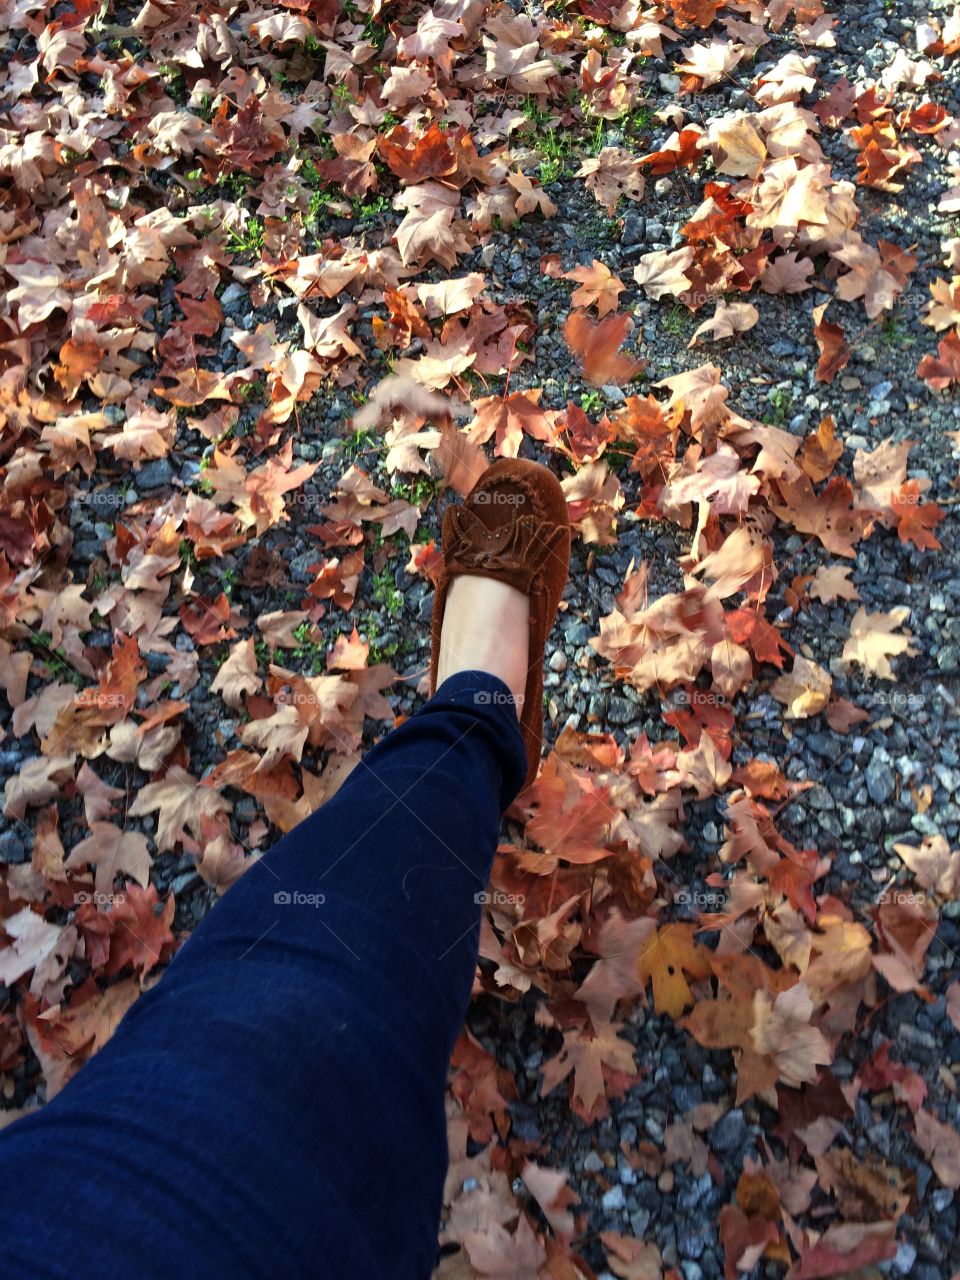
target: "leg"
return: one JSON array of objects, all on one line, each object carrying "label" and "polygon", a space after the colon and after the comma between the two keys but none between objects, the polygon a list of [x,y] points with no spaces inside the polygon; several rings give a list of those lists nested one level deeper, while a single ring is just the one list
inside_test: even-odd
[{"label": "leg", "polygon": [[224,1276],[240,1279],[427,1280],[432,1270],[446,1156],[443,1094],[450,1051],[465,1012],[477,955],[479,911],[474,897],[486,884],[502,813],[520,788],[527,767],[523,742],[506,685],[497,676],[471,671],[452,675],[424,708],[367,754],[335,798],[284,839],[235,885],[182,949],[158,985],[134,1006],[108,1045],[49,1106],[0,1135],[0,1176],[7,1190],[0,1273],[56,1280],[184,1280]]}]

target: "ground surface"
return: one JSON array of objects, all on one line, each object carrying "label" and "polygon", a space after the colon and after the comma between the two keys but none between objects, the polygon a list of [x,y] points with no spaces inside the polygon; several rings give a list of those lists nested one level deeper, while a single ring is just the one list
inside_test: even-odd
[{"label": "ground surface", "polygon": [[[958,1273],[960,1010],[960,578],[956,524],[960,362],[959,25],[945,5],[770,6],[577,4],[562,7],[293,4],[283,8],[48,10],[26,1],[7,10],[0,218],[8,292],[3,312],[0,544],[0,768],[6,781],[0,967],[0,1070],[11,1114],[58,1089],[243,867],[333,790],[360,750],[421,703],[439,517],[496,451],[543,459],[564,477],[577,530],[565,607],[548,646],[545,777],[509,814],[486,917],[477,995],[454,1061],[442,1277],[658,1277],[908,1275],[929,1280]],[[567,273],[599,262],[623,284],[585,355],[566,317],[598,314]],[[687,345],[715,309],[739,332]]]}]

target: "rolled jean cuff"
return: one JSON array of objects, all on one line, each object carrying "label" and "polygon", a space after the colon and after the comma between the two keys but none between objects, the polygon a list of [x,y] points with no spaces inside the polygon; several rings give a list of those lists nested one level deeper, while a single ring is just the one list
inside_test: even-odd
[{"label": "rolled jean cuff", "polygon": [[503,779],[500,795],[500,812],[505,812],[522,789],[527,770],[526,746],[519,725],[517,698],[503,680],[488,672],[474,670],[455,673],[441,683],[433,696],[417,714],[422,715],[449,707],[461,707],[468,710],[477,721],[491,730],[489,740],[494,743]]}]

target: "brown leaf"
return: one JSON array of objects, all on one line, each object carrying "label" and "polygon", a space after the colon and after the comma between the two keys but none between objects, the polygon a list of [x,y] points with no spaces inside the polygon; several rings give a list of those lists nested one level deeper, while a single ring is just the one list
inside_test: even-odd
[{"label": "brown leaf", "polygon": [[97,821],[91,824],[91,834],[75,846],[63,865],[71,871],[93,863],[95,870],[95,890],[98,895],[111,896],[116,875],[127,874],[143,887],[147,886],[152,862],[145,837],[138,832],[122,830],[109,822]]},{"label": "brown leaf", "polygon": [[821,354],[817,370],[817,381],[831,383],[838,372],[848,364],[851,356],[850,349],[847,345],[843,329],[840,325],[827,322],[824,318],[828,303],[813,309],[814,335]]},{"label": "brown leaf", "polygon": [[595,258],[591,266],[577,266],[571,271],[565,274],[563,278],[577,280],[580,286],[571,296],[571,303],[573,307],[586,309],[595,304],[599,318],[617,309],[619,296],[625,287],[622,281],[610,271],[607,266]]},{"label": "brown leaf", "polygon": [[954,1190],[960,1187],[960,1135],[955,1128],[940,1121],[924,1108],[914,1114],[915,1130],[915,1141],[930,1162],[936,1175],[944,1186]]},{"label": "brown leaf", "polygon": [[568,346],[580,363],[587,379],[595,385],[627,382],[646,367],[646,361],[639,361],[617,352],[633,325],[629,315],[617,313],[607,316],[593,326],[584,314],[570,313],[564,326],[564,337]]},{"label": "brown leaf", "polygon": [[896,680],[888,657],[902,654],[915,655],[917,651],[911,644],[912,635],[908,630],[902,634],[894,634],[894,629],[900,627],[909,615],[910,609],[904,606],[898,607],[886,614],[880,613],[870,614],[861,606],[852,620],[850,635],[844,646],[841,662],[848,666],[855,662],[871,673],[887,680]]}]

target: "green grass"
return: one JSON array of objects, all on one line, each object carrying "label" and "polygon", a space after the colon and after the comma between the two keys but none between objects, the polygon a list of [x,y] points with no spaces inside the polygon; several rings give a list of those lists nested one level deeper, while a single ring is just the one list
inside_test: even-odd
[{"label": "green grass", "polygon": [[391,492],[393,496],[403,499],[422,509],[435,499],[439,492],[439,483],[430,477],[423,475],[418,475],[408,483],[395,480],[391,486]]},{"label": "green grass", "polygon": [[252,253],[259,256],[262,252],[264,244],[264,227],[262,221],[255,216],[251,216],[242,228],[236,228],[228,231],[228,247],[235,253]]},{"label": "green grass", "polygon": [[255,180],[251,175],[238,170],[220,178],[218,184],[234,201],[239,202],[245,198],[248,192],[248,188],[254,184]]},{"label": "green grass", "polygon": [[343,439],[342,451],[345,459],[351,461],[361,454],[369,450],[379,448],[381,443],[377,434],[372,428],[358,430],[350,437]]},{"label": "green grass", "polygon": [[622,130],[626,136],[630,137],[640,134],[648,128],[653,116],[652,110],[645,106],[639,105],[630,110],[620,121]]},{"label": "green grass", "polygon": [[879,340],[885,346],[911,346],[915,344],[915,338],[910,335],[902,321],[898,318],[890,317],[884,323],[880,331]]},{"label": "green grass", "polygon": [[397,654],[400,645],[399,640],[381,643],[380,619],[374,612],[361,615],[358,629],[369,645],[368,665],[373,665],[388,660]]},{"label": "green grass", "polygon": [[546,110],[541,107],[539,99],[533,96],[528,96],[521,109],[522,113],[538,128],[546,126],[555,114],[550,110]]},{"label": "green grass", "polygon": [[78,688],[83,688],[86,682],[83,676],[69,663],[63,648],[52,648],[52,637],[49,633],[33,631],[30,627],[26,626],[29,635],[30,643],[42,651],[44,661],[54,679],[66,681],[73,684]]},{"label": "green grass", "polygon": [[187,89],[183,69],[173,64],[164,63],[159,65],[160,76],[164,81],[168,94],[179,107],[185,107],[187,99]]},{"label": "green grass", "polygon": [[397,588],[395,580],[388,567],[384,567],[379,574],[373,574],[373,587],[371,593],[372,600],[383,608],[390,617],[397,617],[402,613],[404,596],[402,592]]},{"label": "green grass", "polygon": [[676,303],[663,318],[660,327],[667,332],[677,337],[685,337],[686,323],[685,319],[687,314],[686,309]]},{"label": "green grass", "polygon": [[[263,378],[259,376],[253,380],[240,385],[237,389],[237,395],[242,403],[262,403],[267,401],[267,385]],[[218,444],[235,430],[235,425],[222,434],[218,439]]]},{"label": "green grass", "polygon": [[777,387],[770,398],[774,425],[783,426],[788,422],[793,407],[794,401],[792,392],[787,387]]},{"label": "green grass", "polygon": [[546,185],[570,174],[571,169],[567,162],[572,153],[572,138],[569,132],[555,129],[548,129],[536,136],[534,144],[541,157],[539,176],[541,185]]},{"label": "green grass", "polygon": [[322,638],[314,639],[314,626],[306,620],[294,630],[293,635],[297,643],[296,647],[291,651],[294,657],[310,666],[311,674],[320,674],[326,670],[326,649]]},{"label": "green grass", "polygon": [[363,200],[357,196],[353,198],[352,203],[355,216],[361,220],[375,218],[389,209],[391,204],[389,197],[382,194]]},{"label": "green grass", "polygon": [[599,391],[591,390],[584,393],[581,399],[581,406],[585,413],[600,413],[604,410],[605,404],[603,395]]}]

